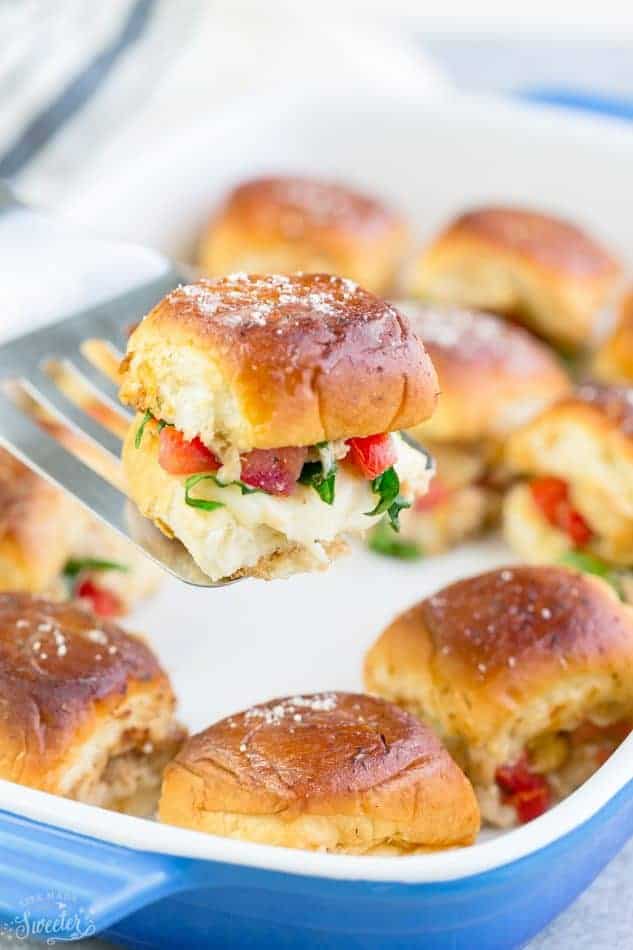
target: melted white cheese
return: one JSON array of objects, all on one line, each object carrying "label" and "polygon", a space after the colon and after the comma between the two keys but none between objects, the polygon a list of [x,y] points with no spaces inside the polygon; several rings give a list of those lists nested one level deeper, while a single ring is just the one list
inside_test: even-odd
[{"label": "melted white cheese", "polygon": [[[367,513],[376,506],[378,498],[371,490],[371,483],[344,466],[340,466],[336,479],[335,499],[332,505],[325,504],[312,487],[298,484],[291,496],[277,496],[261,492],[243,495],[238,486],[219,487],[212,480],[200,482],[191,492],[194,497],[222,502],[224,507],[209,512],[186,505],[183,479],[171,476],[173,491],[161,497],[160,510],[153,511],[185,545],[202,570],[215,580],[227,577],[241,569],[254,566],[259,560],[279,551],[298,545],[303,549],[301,560],[304,567],[312,561],[314,568],[327,564],[329,559],[321,544],[336,539],[343,534],[364,534],[382,515],[368,518]],[[401,480],[401,492],[405,497],[425,493],[429,479],[425,457],[394,436],[398,445],[398,460],[395,466]]]}]

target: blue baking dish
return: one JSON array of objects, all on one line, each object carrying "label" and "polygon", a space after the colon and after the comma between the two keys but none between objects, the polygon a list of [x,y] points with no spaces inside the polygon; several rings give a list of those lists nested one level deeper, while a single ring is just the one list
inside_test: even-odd
[{"label": "blue baking dish", "polygon": [[[471,848],[399,858],[309,853],[223,839],[116,814],[0,781],[0,924],[9,934],[68,940],[99,933],[129,947],[338,947],[511,948],[523,945],[578,895],[633,833],[633,736],[579,791],[529,825],[509,832],[484,834]],[[628,193],[633,162],[633,131],[624,124],[505,103],[403,96],[312,95],[288,89],[283,95],[241,103],[151,146],[151,153],[133,149],[112,175],[111,159],[69,199],[66,214],[107,234],[149,244],[174,257],[182,257],[227,186],[248,175],[289,169],[341,178],[381,194],[409,213],[421,242],[457,210],[479,201],[537,202],[582,222],[632,259],[630,212],[621,195]],[[247,582],[210,593],[171,582],[139,611],[130,626],[149,635],[180,696],[182,720],[196,730],[224,715],[273,696],[324,689],[359,689],[362,654],[393,615],[450,581],[507,562],[511,554],[501,544],[486,540],[419,564],[389,562],[357,550],[325,575],[308,575],[269,585]],[[66,307],[69,290],[63,280],[70,244],[47,245],[48,272],[56,276]],[[34,293],[31,228],[22,276],[14,265],[13,300],[19,291]],[[91,259],[81,286],[95,292],[94,264]],[[31,296],[13,307],[16,315],[36,312]],[[99,253],[104,279],[111,251]],[[43,303],[51,307],[50,281]]]},{"label": "blue baking dish", "polygon": [[[99,933],[126,947],[264,946],[314,948],[341,947],[427,947],[442,950],[503,950],[524,945],[583,890],[633,833],[633,743],[631,739],[574,795],[526,827],[488,837],[470,848],[397,859],[314,854],[227,840],[118,815],[21,788],[21,815],[4,809],[6,800],[15,796],[8,783],[0,782],[0,927],[10,933],[68,941]],[[102,827],[102,838],[86,835],[86,828]],[[45,822],[54,815],[56,826]]]}]

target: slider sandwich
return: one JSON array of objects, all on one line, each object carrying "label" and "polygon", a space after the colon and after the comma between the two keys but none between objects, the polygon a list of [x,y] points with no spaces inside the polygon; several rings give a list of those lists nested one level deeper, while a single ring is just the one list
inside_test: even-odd
[{"label": "slider sandwich", "polygon": [[0,594],[0,686],[3,701],[0,707],[0,778],[89,804],[143,816],[151,815],[156,808],[163,769],[179,748],[186,734],[174,719],[175,699],[169,679],[145,642],[78,605],[56,603],[26,594]]},{"label": "slider sandwich", "polygon": [[449,585],[397,617],[368,652],[365,662],[365,688],[411,711],[431,726],[472,781],[484,819],[495,826],[508,827],[532,820],[580,786],[603,764],[628,734],[633,724],[633,615],[605,582],[561,566],[502,568]]},{"label": "slider sandwich", "polygon": [[179,538],[202,570],[214,580],[248,575],[269,578],[325,567],[344,547],[344,535],[363,533],[385,514],[397,530],[400,510],[425,489],[431,473],[427,455],[407,446],[394,430],[411,427],[432,414],[438,385],[431,362],[405,318],[393,307],[347,280],[328,275],[250,276],[239,274],[177,288],[153,309],[131,335],[122,369],[121,399],[138,411],[123,448],[123,463],[129,491],[140,510],[169,536]]},{"label": "slider sandwich", "polygon": [[531,562],[563,562],[601,576],[610,582],[624,599],[633,600],[633,388],[585,383],[574,394],[552,405],[512,435],[507,444],[506,463],[520,480],[505,497],[503,515],[504,533],[508,542],[520,556]]},{"label": "slider sandwich", "polygon": [[208,833],[265,844],[339,853],[396,856],[472,843],[479,829],[479,812],[471,785],[431,730],[412,715],[383,700],[360,694],[330,692],[272,700],[221,720],[190,739],[165,771],[159,809],[160,821]]},{"label": "slider sandwich", "polygon": [[39,476],[7,451],[0,449],[0,591],[21,591],[45,594],[56,599],[79,599],[101,616],[118,616],[124,614],[156,588],[160,578],[160,570],[132,545],[87,512],[83,506]]},{"label": "slider sandwich", "polygon": [[438,374],[440,394],[434,416],[409,430],[409,434],[429,450],[437,466],[429,491],[416,498],[412,507],[401,515],[401,532],[396,536],[381,525],[370,535],[370,546],[380,552],[404,557],[441,552],[496,522],[508,476],[502,458],[504,441],[513,430],[567,391],[570,384],[559,362],[549,349],[522,329],[489,314],[449,307],[427,306],[409,301],[397,304],[426,348]]},{"label": "slider sandwich", "polygon": [[556,217],[520,208],[490,206],[471,210],[454,219],[420,256],[413,273],[410,291],[414,295],[430,301],[448,303],[495,312],[525,325],[539,336],[564,349],[573,350],[589,346],[600,329],[604,309],[611,304],[621,279],[621,265],[601,244],[574,224]]}]

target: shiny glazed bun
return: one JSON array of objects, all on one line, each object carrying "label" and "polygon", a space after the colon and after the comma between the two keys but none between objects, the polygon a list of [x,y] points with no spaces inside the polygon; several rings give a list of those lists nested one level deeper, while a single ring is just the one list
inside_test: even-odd
[{"label": "shiny glazed bun", "polygon": [[[576,787],[575,777],[560,771],[573,763],[571,733],[588,720],[598,728],[633,719],[633,615],[604,581],[562,567],[520,566],[499,569],[451,584],[397,617],[368,652],[365,663],[365,681],[367,688],[419,715],[434,728],[474,783],[482,804],[491,805],[490,796],[499,768],[527,759],[535,773],[548,776],[553,798]],[[494,809],[483,810],[489,819],[495,821]],[[588,775],[599,766],[594,760]],[[556,753],[547,761],[546,752]]]},{"label": "shiny glazed bun", "polygon": [[519,208],[503,207],[483,207],[464,213],[453,221],[422,253],[412,278],[411,292],[426,299],[494,311],[518,320],[549,341],[564,347],[588,346],[599,326],[601,308],[611,302],[621,275],[620,264],[599,243],[573,224],[555,217]]},{"label": "shiny glazed bun", "polygon": [[76,605],[55,603],[25,594],[0,594],[0,679],[3,701],[0,713],[0,778],[93,804],[139,814],[153,812],[163,767],[185,736],[173,719],[175,699],[168,679],[148,645],[109,622],[98,620],[94,614]]},{"label": "shiny glazed bun", "polygon": [[159,811],[160,820],[201,831],[261,843],[333,852],[398,854],[471,843],[479,828],[478,809],[469,783],[429,729],[412,716],[381,700],[358,694],[324,693],[274,700],[229,717],[191,738],[166,770]]},{"label": "shiny glazed bun", "polygon": [[271,177],[245,182],[233,190],[202,236],[200,251],[200,268],[208,276],[219,276],[237,271],[261,273],[327,272],[350,278],[376,293],[384,293],[392,284],[408,244],[407,228],[401,217],[374,199],[343,186],[318,180],[292,177]]},{"label": "shiny glazed bun", "polygon": [[420,422],[433,411],[438,386],[433,367],[406,319],[393,307],[347,280],[323,274],[287,276],[250,276],[240,274],[177,288],[154,308],[131,335],[123,366],[122,401],[173,424],[189,439],[199,436],[208,444],[221,437],[241,451],[303,445],[400,429]]}]

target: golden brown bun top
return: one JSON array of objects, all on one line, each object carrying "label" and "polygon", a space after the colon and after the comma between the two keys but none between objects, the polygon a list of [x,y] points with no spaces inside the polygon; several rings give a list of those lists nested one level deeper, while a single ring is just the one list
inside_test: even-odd
[{"label": "golden brown bun top", "polygon": [[453,221],[441,237],[469,236],[496,246],[501,250],[516,253],[549,270],[565,273],[580,279],[589,279],[619,273],[619,264],[610,254],[577,226],[560,218],[515,207],[498,206],[474,209],[465,213]]},{"label": "golden brown bun top", "polygon": [[140,640],[126,633],[113,623],[98,619],[89,611],[77,605],[53,602],[26,594],[0,594],[0,681],[4,710],[1,720],[19,730],[26,729],[42,736],[43,747],[49,747],[53,734],[58,733],[58,741],[73,734],[84,713],[95,702],[123,696],[131,681],[142,683],[164,678],[164,674],[151,650]]},{"label": "golden brown bun top", "polygon": [[152,363],[151,348],[192,346],[216,367],[236,401],[248,428],[248,448],[272,448],[287,445],[309,445],[320,441],[373,434],[407,427],[429,416],[434,407],[438,382],[430,360],[406,319],[394,307],[348,280],[328,275],[263,276],[238,274],[213,280],[206,280],[174,290],[146,317],[131,336],[123,368],[125,376],[121,392],[123,400],[161,416],[148,385],[139,383],[135,369],[139,362]]},{"label": "golden brown bun top", "polygon": [[504,435],[543,406],[567,393],[570,384],[560,362],[549,348],[523,329],[491,314],[454,307],[428,306],[411,301],[397,303],[408,318],[432,360],[439,378],[440,394],[435,414],[420,427],[420,435],[431,439],[466,441]]},{"label": "golden brown bun top", "polygon": [[431,635],[438,662],[462,687],[465,683],[480,688],[501,673],[506,680],[510,677],[519,682],[532,671],[530,667],[543,664],[565,670],[574,664],[601,663],[605,654],[633,656],[633,623],[630,615],[604,583],[566,568],[551,566],[523,566],[502,568],[454,583],[423,601],[414,611]]},{"label": "golden brown bun top", "polygon": [[409,768],[434,762],[452,767],[450,757],[433,733],[416,718],[388,702],[362,694],[334,692],[276,699],[222,720],[189,740],[174,761],[202,777],[210,762],[233,774],[244,794],[264,791],[283,800],[327,799],[352,796],[388,781]]},{"label": "golden brown bun top", "polygon": [[310,232],[332,229],[351,233],[356,236],[372,238],[381,234],[385,230],[401,224],[400,217],[375,199],[341,185],[321,180],[296,177],[265,177],[243,183],[231,192],[221,212],[225,218],[234,219],[251,232],[277,232],[280,237],[294,240]]}]

